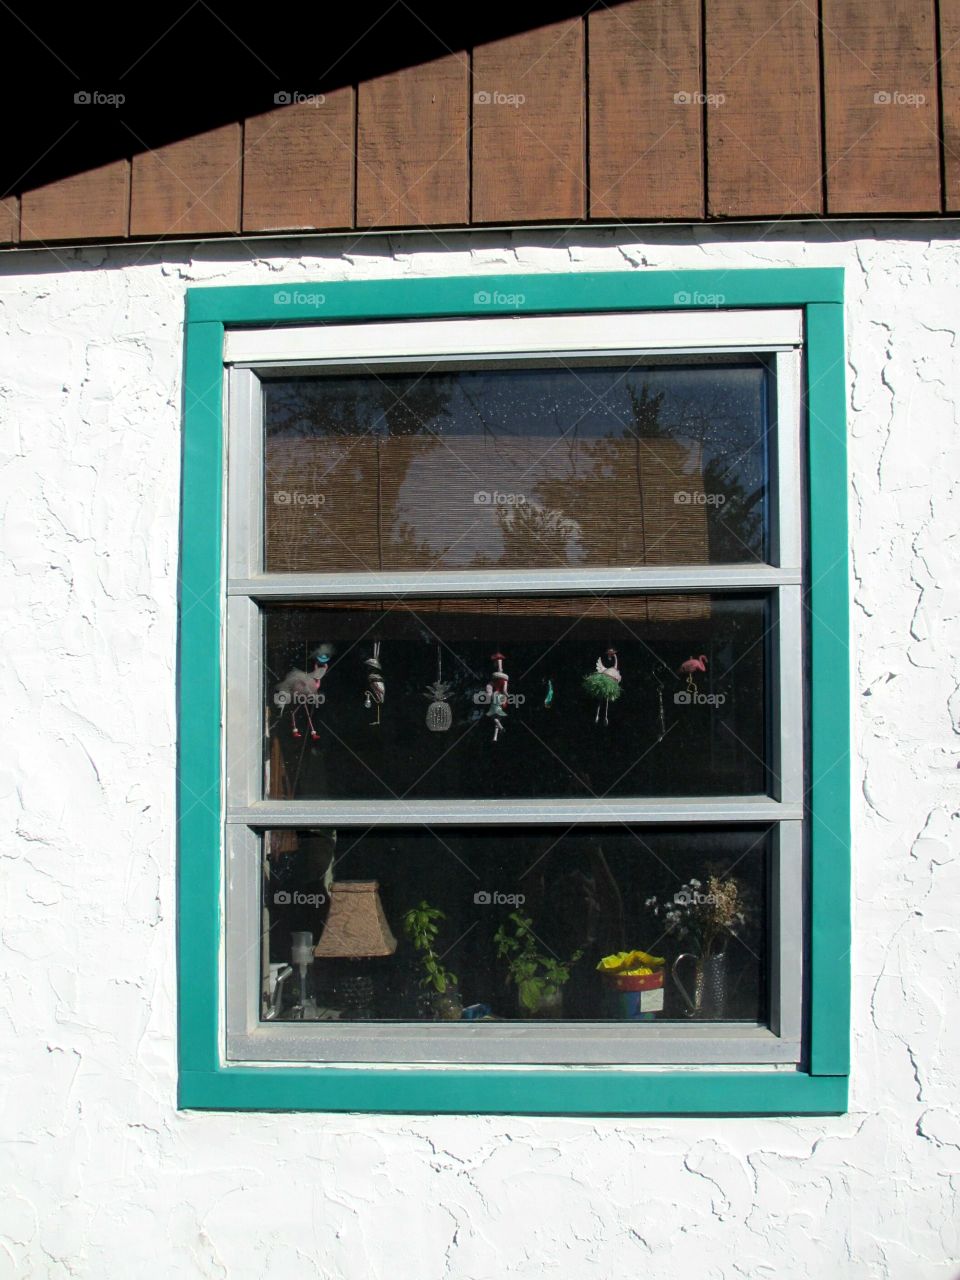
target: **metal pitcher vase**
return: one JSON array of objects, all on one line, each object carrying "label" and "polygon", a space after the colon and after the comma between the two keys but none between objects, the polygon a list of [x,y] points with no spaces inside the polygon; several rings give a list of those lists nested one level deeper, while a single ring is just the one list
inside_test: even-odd
[{"label": "metal pitcher vase", "polygon": [[[725,953],[703,956],[692,953],[681,953],[673,963],[671,971],[673,979],[688,1008],[687,1017],[719,1018],[724,1015],[727,990],[727,959]],[[692,989],[688,989],[677,972],[684,961],[694,961]]]}]

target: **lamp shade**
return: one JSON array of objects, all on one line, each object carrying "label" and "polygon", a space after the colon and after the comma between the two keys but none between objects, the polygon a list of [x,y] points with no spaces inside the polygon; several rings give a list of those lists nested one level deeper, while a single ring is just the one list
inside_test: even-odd
[{"label": "lamp shade", "polygon": [[361,958],[391,955],[396,951],[397,941],[391,931],[383,911],[378,892],[378,881],[342,881],[332,884],[330,892],[330,906],[326,925],[314,952],[317,958]]}]

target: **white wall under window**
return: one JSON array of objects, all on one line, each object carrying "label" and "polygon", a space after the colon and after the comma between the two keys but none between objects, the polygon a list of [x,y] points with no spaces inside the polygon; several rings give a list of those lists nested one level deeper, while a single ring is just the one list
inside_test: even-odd
[{"label": "white wall under window", "polygon": [[[905,224],[805,229],[797,224],[753,229],[598,232],[261,242],[257,258],[243,245],[3,254],[0,287],[4,646],[2,692],[8,728],[0,742],[4,869],[0,943],[5,977],[0,1061],[6,1086],[0,1137],[8,1143],[0,1219],[0,1276],[79,1274],[260,1277],[297,1275],[431,1277],[678,1275],[787,1275],[951,1277],[960,1247],[950,1176],[958,1171],[956,966],[958,681],[956,616],[957,436],[956,344],[960,249]],[[589,1120],[178,1113],[175,1109],[174,685],[183,295],[188,283],[296,285],[376,276],[622,269],[843,265],[847,271],[853,584],[854,820],[853,1074],[849,1116],[790,1120]]]}]

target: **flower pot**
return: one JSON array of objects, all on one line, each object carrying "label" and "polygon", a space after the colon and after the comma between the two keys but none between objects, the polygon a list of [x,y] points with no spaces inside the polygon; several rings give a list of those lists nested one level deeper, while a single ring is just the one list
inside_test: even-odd
[{"label": "flower pot", "polygon": [[[674,961],[671,972],[675,983],[687,1006],[687,1017],[722,1018],[725,1013],[727,986],[727,960],[725,952],[704,957],[689,953],[683,953]],[[691,984],[689,988],[677,973],[682,961],[695,961]],[[689,982],[691,976],[688,971],[687,977]]]},{"label": "flower pot", "polygon": [[606,974],[603,978],[606,996],[607,1016],[620,1020],[650,1020],[663,1010],[664,998],[664,974],[662,970],[644,975],[634,974]]},{"label": "flower pot", "polygon": [[561,987],[545,987],[534,1007],[530,1009],[522,1002],[518,990],[518,1017],[525,1018],[561,1019],[563,1015],[563,991]]},{"label": "flower pot", "polygon": [[437,1021],[459,1021],[462,1016],[463,1006],[459,991],[449,987],[445,992],[441,993],[433,990],[422,992],[418,998],[418,1011],[422,1019]]}]

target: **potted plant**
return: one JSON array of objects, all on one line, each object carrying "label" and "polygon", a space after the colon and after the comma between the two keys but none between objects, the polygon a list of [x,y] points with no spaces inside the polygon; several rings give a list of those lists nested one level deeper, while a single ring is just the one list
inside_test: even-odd
[{"label": "potted plant", "polygon": [[565,963],[539,949],[537,937],[533,930],[531,918],[518,911],[513,911],[500,926],[494,936],[498,957],[507,961],[508,982],[512,981],[516,987],[521,1012],[527,1016],[558,1017],[562,1015],[562,989],[569,978],[572,967],[583,955],[582,949],[577,949]]},{"label": "potted plant", "polygon": [[596,966],[604,985],[611,1016],[628,1020],[649,1020],[664,1009],[664,971],[665,959],[640,950],[635,949],[616,953],[603,957]]},{"label": "potted plant", "polygon": [[439,922],[446,918],[442,910],[423,902],[407,911],[403,918],[403,931],[420,957],[424,974],[419,985],[424,989],[418,1002],[423,1017],[447,1021],[460,1020],[462,1013],[462,1003],[457,987],[458,980],[455,974],[446,969],[434,948],[434,943],[439,931]]}]

